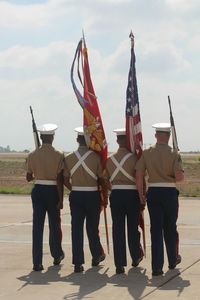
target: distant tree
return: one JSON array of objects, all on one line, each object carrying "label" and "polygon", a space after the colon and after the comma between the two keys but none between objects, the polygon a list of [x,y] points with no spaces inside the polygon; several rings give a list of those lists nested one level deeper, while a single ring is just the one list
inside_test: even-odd
[{"label": "distant tree", "polygon": [[0,152],[11,152],[10,146],[8,145],[9,146],[5,147],[0,146]]},{"label": "distant tree", "polygon": [[31,151],[27,149],[26,149],[22,151],[25,153],[29,153]]}]

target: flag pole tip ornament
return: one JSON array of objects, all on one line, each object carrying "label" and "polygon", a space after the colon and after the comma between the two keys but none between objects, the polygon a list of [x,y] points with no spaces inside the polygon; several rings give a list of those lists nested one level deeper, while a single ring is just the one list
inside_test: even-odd
[{"label": "flag pole tip ornament", "polygon": [[116,133],[117,136],[125,136],[126,134],[126,129],[124,128],[117,128],[119,129],[114,129],[113,132]]},{"label": "flag pole tip ornament", "polygon": [[77,135],[82,136],[84,136],[84,131],[82,126],[78,126],[80,127],[77,127],[74,129],[76,133],[77,131]]},{"label": "flag pole tip ornament", "polygon": [[133,38],[134,40],[134,36],[132,31],[131,29],[129,36],[129,38]]},{"label": "flag pole tip ornament", "polygon": [[152,127],[155,128],[156,132],[158,131],[161,132],[166,132],[170,133],[171,131],[171,127],[170,123],[155,123],[157,124],[153,124]]},{"label": "flag pole tip ornament", "polygon": [[59,127],[56,124],[48,123],[46,124],[45,124],[38,126],[38,129],[37,127],[38,133],[39,131],[41,135],[53,135],[55,134],[55,130]]}]

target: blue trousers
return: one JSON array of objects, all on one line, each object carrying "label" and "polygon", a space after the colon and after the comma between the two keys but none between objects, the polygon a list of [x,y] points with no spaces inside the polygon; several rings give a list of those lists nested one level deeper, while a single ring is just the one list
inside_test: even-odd
[{"label": "blue trousers", "polygon": [[164,241],[165,243],[169,265],[175,265],[177,256],[178,240],[178,235],[176,223],[178,215],[178,192],[176,188],[158,187],[149,187],[147,194],[147,201],[148,209],[150,217],[151,233],[151,241],[152,263],[152,270],[162,269],[164,264]]},{"label": "blue trousers", "polygon": [[131,257],[135,261],[141,257],[142,253],[140,242],[140,234],[138,228],[140,208],[140,203],[138,193],[136,190],[112,190],[110,197],[110,204],[112,219],[112,232],[113,240],[114,260],[116,267],[123,266],[127,266],[126,247],[126,229],[125,223],[127,219],[127,225],[128,245]]},{"label": "blue trousers", "polygon": [[38,184],[33,187],[31,195],[32,199],[33,213],[33,236],[32,234],[33,242],[32,246],[33,264],[35,265],[42,264],[43,248],[43,237],[44,225],[46,213],[48,214],[49,228],[49,243],[51,255],[56,259],[62,255],[62,250],[61,243],[62,235],[60,217],[60,211],[56,207],[59,200],[58,195],[57,187],[53,185],[38,185]]},{"label": "blue trousers", "polygon": [[101,255],[104,253],[102,246],[100,242],[99,231],[98,226],[99,228],[100,208],[100,193],[97,191],[72,191],[69,196],[70,205],[71,213],[71,221],[72,229],[71,227],[72,239],[72,263],[75,265],[80,265],[84,263],[84,222],[86,219],[86,230],[88,238],[90,251],[93,259],[97,259]]}]

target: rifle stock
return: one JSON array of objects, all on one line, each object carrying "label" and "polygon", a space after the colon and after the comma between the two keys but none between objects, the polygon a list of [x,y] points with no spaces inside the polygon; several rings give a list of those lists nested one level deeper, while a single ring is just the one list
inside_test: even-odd
[{"label": "rifle stock", "polygon": [[32,118],[32,123],[33,133],[35,145],[36,149],[40,147],[41,144],[40,143],[39,137],[35,121],[34,119],[32,107],[30,105],[30,110]]},{"label": "rifle stock", "polygon": [[170,113],[170,121],[172,133],[172,137],[173,149],[177,151],[179,151],[178,143],[177,138],[175,126],[174,120],[172,112],[171,103],[170,96],[168,96],[168,100]]}]

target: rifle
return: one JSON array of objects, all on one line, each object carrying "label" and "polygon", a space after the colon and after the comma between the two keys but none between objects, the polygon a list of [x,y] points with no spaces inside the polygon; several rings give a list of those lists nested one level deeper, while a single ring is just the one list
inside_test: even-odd
[{"label": "rifle", "polygon": [[36,149],[40,147],[41,143],[40,145],[40,142],[37,129],[36,124],[34,119],[32,107],[30,105],[30,110],[32,118],[32,123],[33,133],[35,145]]},{"label": "rifle", "polygon": [[179,150],[177,138],[176,132],[175,125],[173,117],[171,105],[170,96],[168,96],[168,100],[170,112],[170,120],[172,132],[172,137],[173,149],[177,151],[178,152]]}]

